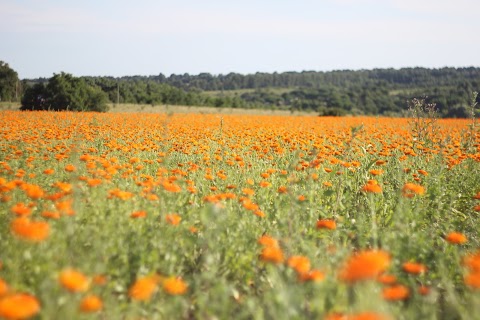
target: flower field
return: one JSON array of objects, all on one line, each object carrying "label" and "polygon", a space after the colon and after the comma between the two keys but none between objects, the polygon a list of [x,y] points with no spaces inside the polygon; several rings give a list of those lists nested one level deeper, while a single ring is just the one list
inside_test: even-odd
[{"label": "flower field", "polygon": [[473,319],[480,317],[480,132],[470,120],[440,120],[426,128],[410,119],[370,118],[326,118],[310,116],[282,116],[108,113],[32,112],[3,111],[0,117],[0,319],[425,319]]}]

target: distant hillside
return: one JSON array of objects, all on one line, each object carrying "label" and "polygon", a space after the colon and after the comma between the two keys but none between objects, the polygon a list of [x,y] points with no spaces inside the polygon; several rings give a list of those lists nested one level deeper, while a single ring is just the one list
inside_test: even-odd
[{"label": "distant hillside", "polygon": [[167,78],[163,75],[144,77],[125,77],[121,79],[147,79],[169,84],[179,88],[188,89],[194,88],[206,91],[225,90],[296,87],[317,88],[327,85],[349,87],[370,84],[379,84],[403,88],[432,87],[457,85],[466,82],[480,82],[480,68],[469,67],[471,68],[448,68],[436,69],[418,68],[362,70],[357,71],[345,70],[324,72],[310,71],[275,73],[259,73],[244,75],[236,73],[230,73],[226,75],[212,75],[208,73],[202,73],[198,75],[172,75]]},{"label": "distant hillside", "polygon": [[[469,108],[472,102],[473,92],[480,91],[480,68],[446,68],[438,69],[416,68],[363,70],[355,71],[347,70],[324,72],[313,71],[270,73],[212,75],[208,73],[175,75],[166,76],[162,74],[155,76],[126,76],[118,78],[110,77],[82,77],[89,83],[100,87],[108,96],[112,102],[147,104],[194,105],[240,108],[262,108],[286,110],[315,111],[320,114],[333,115],[351,114],[356,115],[403,115],[407,107],[407,101],[413,98],[428,97],[427,101],[436,103],[440,114],[445,117],[467,117]],[[34,79],[26,82],[35,84],[46,79]]]}]

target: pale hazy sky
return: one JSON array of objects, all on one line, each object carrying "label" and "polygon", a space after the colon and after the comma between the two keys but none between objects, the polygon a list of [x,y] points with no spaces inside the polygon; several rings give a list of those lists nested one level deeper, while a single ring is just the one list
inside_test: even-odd
[{"label": "pale hazy sky", "polygon": [[213,74],[298,71],[307,70],[325,71],[343,69],[397,68],[418,66],[436,68],[445,67],[480,66],[480,0],[234,0],[179,0],[175,1],[153,0],[17,0],[0,0],[0,60],[7,62],[22,78],[49,77],[62,71],[77,75],[108,75],[113,76],[197,73],[208,72]]}]

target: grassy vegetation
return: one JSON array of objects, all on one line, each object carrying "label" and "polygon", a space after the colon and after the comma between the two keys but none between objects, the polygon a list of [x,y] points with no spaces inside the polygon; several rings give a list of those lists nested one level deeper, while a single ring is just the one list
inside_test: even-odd
[{"label": "grassy vegetation", "polygon": [[314,116],[282,116],[195,114],[28,112],[2,111],[1,116],[0,183],[0,316],[10,319],[36,317],[40,319],[332,319],[426,319],[473,319],[480,314],[480,217],[480,135],[468,120],[435,120],[435,130],[419,135],[418,119],[356,118],[325,118]]},{"label": "grassy vegetation", "polygon": [[0,110],[18,110],[20,108],[21,104],[18,102],[0,102]]},{"label": "grassy vegetation", "polygon": [[165,113],[169,114],[174,113],[187,113],[210,114],[237,114],[266,115],[311,115],[316,113],[301,111],[274,110],[264,109],[254,109],[232,108],[211,107],[191,106],[163,105],[148,105],[126,104],[109,104],[109,112],[122,113],[122,112],[157,113]]},{"label": "grassy vegetation", "polygon": [[[128,112],[129,113],[188,113],[211,114],[241,114],[264,115],[311,115],[316,113],[301,111],[274,110],[264,109],[252,109],[212,107],[190,106],[166,105],[131,104],[109,104],[109,112],[118,113]],[[12,110],[17,110],[20,108],[20,104],[15,102],[0,102],[0,111]]]}]

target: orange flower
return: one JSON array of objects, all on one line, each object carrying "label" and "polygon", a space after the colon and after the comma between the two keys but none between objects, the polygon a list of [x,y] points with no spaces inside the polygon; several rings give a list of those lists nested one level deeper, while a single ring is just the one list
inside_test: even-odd
[{"label": "orange flower", "polygon": [[478,272],[473,272],[466,275],[464,279],[465,284],[475,289],[480,289],[480,272],[476,271]]},{"label": "orange flower", "polygon": [[430,292],[430,288],[426,286],[422,285],[418,287],[417,291],[420,295],[424,295],[424,296],[429,294]]},{"label": "orange flower", "polygon": [[86,291],[89,287],[89,279],[82,273],[73,269],[69,268],[64,270],[60,273],[59,280],[60,284],[66,289],[72,292],[82,292]]},{"label": "orange flower", "polygon": [[266,217],[265,216],[265,213],[263,211],[259,210],[255,210],[254,212],[253,210],[253,214],[254,214],[259,217],[262,218]]},{"label": "orange flower", "polygon": [[40,305],[38,301],[34,296],[22,293],[18,293],[16,294],[8,295],[0,299],[0,317],[7,319],[26,319],[31,317],[39,313],[40,309]]},{"label": "orange flower", "polygon": [[71,193],[73,188],[71,184],[69,183],[62,182],[58,181],[59,182],[54,183],[54,186],[59,189],[66,194]]},{"label": "orange flower", "polygon": [[97,275],[96,275],[92,278],[92,282],[96,285],[101,286],[106,284],[107,282],[107,277],[105,275],[99,274]]},{"label": "orange flower", "polygon": [[347,315],[340,313],[333,313],[326,316],[325,320],[390,320],[390,318],[381,314],[376,313],[372,312],[362,312],[355,314]]},{"label": "orange flower", "polygon": [[197,233],[198,232],[198,228],[197,228],[194,226],[190,226],[189,229],[189,231],[193,234]]},{"label": "orange flower", "polygon": [[260,187],[265,188],[271,186],[271,183],[267,181],[262,181],[259,183]]},{"label": "orange flower", "polygon": [[399,284],[393,286],[387,287],[383,289],[382,295],[385,300],[393,301],[396,300],[404,300],[408,298],[410,293],[408,287]]},{"label": "orange flower", "polygon": [[403,186],[402,191],[402,193],[404,197],[411,198],[415,196],[416,195],[422,195],[425,193],[425,189],[423,186],[412,183],[407,183]]},{"label": "orange flower", "polygon": [[166,191],[176,193],[181,191],[182,190],[181,187],[174,183],[167,181],[161,184]]},{"label": "orange flower", "polygon": [[480,251],[479,251],[474,254],[471,254],[465,257],[463,262],[465,266],[469,268],[472,271],[476,272],[480,272]]},{"label": "orange flower", "polygon": [[299,274],[303,274],[308,272],[310,269],[310,261],[307,257],[303,256],[291,256],[287,261],[287,265],[293,269]]},{"label": "orange flower", "polygon": [[406,262],[402,265],[402,269],[406,272],[408,273],[417,275],[423,273],[427,271],[427,267],[424,265],[420,263],[410,262]]},{"label": "orange flower", "polygon": [[247,198],[242,201],[242,206],[246,209],[251,211],[255,211],[260,209],[259,208],[257,204],[253,203],[250,199]]},{"label": "orange flower", "polygon": [[179,277],[170,277],[163,281],[163,287],[164,291],[171,295],[180,295],[184,294],[187,290],[188,287],[186,283]]},{"label": "orange flower", "polygon": [[284,262],[284,258],[282,250],[278,247],[272,246],[267,246],[269,247],[264,247],[260,256],[260,259],[265,262],[269,262],[277,264]]},{"label": "orange flower", "polygon": [[147,215],[148,214],[144,211],[136,211],[132,213],[131,213],[130,217],[133,218],[145,218]]},{"label": "orange flower", "polygon": [[279,247],[278,240],[275,239],[267,235],[263,235],[256,241],[263,246],[270,247]]},{"label": "orange flower", "polygon": [[377,281],[385,285],[391,285],[396,283],[397,279],[398,278],[394,275],[388,274],[381,274],[377,279]]},{"label": "orange flower", "polygon": [[390,263],[390,256],[387,252],[379,250],[365,250],[367,251],[362,251],[355,254],[349,258],[344,266],[340,271],[339,277],[342,280],[349,283],[353,283],[361,280],[374,279],[378,277],[378,275],[385,271],[388,267]]},{"label": "orange flower", "polygon": [[69,163],[66,167],[65,165],[65,171],[70,172],[72,172],[76,171],[76,167],[74,165],[70,164]]},{"label": "orange flower", "polygon": [[45,169],[43,172],[44,174],[49,175],[53,174],[55,171],[56,170],[52,169],[48,168],[50,169]]},{"label": "orange flower", "polygon": [[378,183],[376,180],[368,180],[366,185],[363,186],[361,190],[361,191],[369,193],[380,193],[382,192],[382,188]]},{"label": "orange flower", "polygon": [[60,218],[60,214],[59,212],[45,211],[41,213],[41,216],[46,218],[53,219],[58,219]]},{"label": "orange flower", "polygon": [[181,217],[177,214],[173,213],[175,214],[167,214],[165,218],[168,224],[174,225],[178,225],[180,223],[181,219]]},{"label": "orange flower", "polygon": [[332,219],[321,219],[323,220],[318,220],[316,224],[317,229],[324,229],[335,230],[336,228],[336,222]]},{"label": "orange flower", "polygon": [[464,234],[457,232],[450,232],[445,238],[445,240],[452,244],[463,244],[467,242],[467,238]]},{"label": "orange flower", "polygon": [[69,199],[67,200],[55,202],[55,208],[60,211],[60,212],[71,216],[75,214],[75,212],[72,208],[72,204],[73,200],[71,199]]},{"label": "orange flower", "polygon": [[474,211],[479,212],[480,212],[480,205],[476,205],[473,209]]},{"label": "orange flower", "polygon": [[0,192],[7,192],[12,190],[16,188],[17,187],[17,183],[16,185],[15,181],[6,182],[6,179],[4,183],[0,183]]},{"label": "orange flower", "polygon": [[56,201],[67,195],[66,193],[62,192],[57,192],[59,193],[49,194],[51,195],[46,195],[44,198],[48,200],[55,201]]},{"label": "orange flower", "polygon": [[34,242],[39,242],[44,240],[48,237],[50,230],[49,223],[41,221],[35,222],[30,221],[27,217],[20,217],[13,220],[11,224],[11,231],[17,236],[23,239]]},{"label": "orange flower", "polygon": [[418,169],[418,173],[422,175],[427,176],[428,174],[428,172],[424,170],[420,169],[419,171]]},{"label": "orange flower", "polygon": [[44,192],[40,186],[31,184],[24,184],[22,187],[23,191],[24,189],[26,194],[29,198],[36,200],[41,198],[44,196]]},{"label": "orange flower", "polygon": [[28,215],[31,213],[31,209],[22,202],[20,202],[11,208],[11,212],[12,212],[20,216],[23,216]]},{"label": "orange flower", "polygon": [[86,180],[88,185],[88,186],[92,187],[97,186],[101,184],[102,184],[103,181],[100,179],[88,179]]},{"label": "orange flower", "polygon": [[80,311],[86,313],[90,313],[99,311],[102,309],[103,305],[102,301],[98,296],[94,295],[88,295],[82,299],[80,305]]},{"label": "orange flower", "polygon": [[156,290],[158,283],[160,279],[156,274],[152,276],[148,276],[142,277],[137,279],[134,284],[130,287],[128,293],[130,297],[135,300],[144,301],[149,300]]},{"label": "orange flower", "polygon": [[278,193],[282,194],[286,194],[288,191],[287,187],[285,186],[280,186],[277,191],[278,191]]},{"label": "orange flower", "polygon": [[347,319],[349,320],[390,320],[390,318],[384,315],[378,313],[370,312],[363,312],[361,313],[356,314],[349,316],[351,317]]},{"label": "orange flower", "polygon": [[9,290],[9,288],[7,284],[4,280],[0,278],[0,297],[1,297],[7,294]]},{"label": "orange flower", "polygon": [[384,172],[384,170],[378,169],[373,169],[369,171],[369,173],[375,176],[380,175],[382,175]]},{"label": "orange flower", "polygon": [[300,274],[299,277],[300,281],[309,281],[318,282],[324,279],[325,278],[325,274],[322,271],[318,270],[310,270],[310,271]]},{"label": "orange flower", "polygon": [[132,193],[127,191],[123,191],[118,189],[114,189],[109,191],[109,195],[108,198],[111,199],[116,197],[117,198],[123,200],[127,200],[133,197],[135,195]]}]

